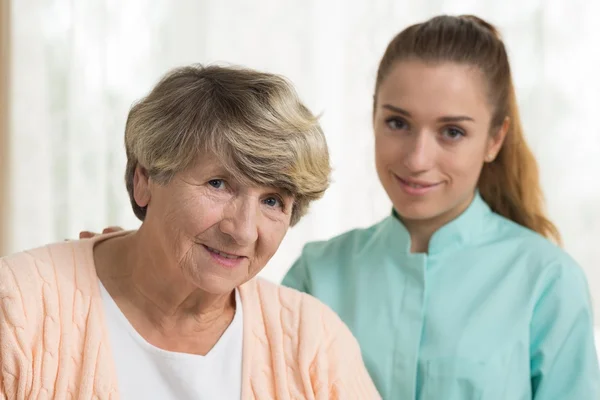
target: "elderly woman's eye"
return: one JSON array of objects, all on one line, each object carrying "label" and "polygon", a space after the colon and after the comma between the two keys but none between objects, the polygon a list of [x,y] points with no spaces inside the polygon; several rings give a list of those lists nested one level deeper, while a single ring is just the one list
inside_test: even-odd
[{"label": "elderly woman's eye", "polygon": [[220,179],[213,179],[208,182],[210,186],[211,186],[217,189],[221,189],[223,187],[224,183],[224,181]]},{"label": "elderly woman's eye", "polygon": [[279,207],[283,208],[284,206],[283,202],[277,197],[276,197],[270,196],[272,197],[269,197],[264,200],[264,204],[265,204],[270,207]]}]

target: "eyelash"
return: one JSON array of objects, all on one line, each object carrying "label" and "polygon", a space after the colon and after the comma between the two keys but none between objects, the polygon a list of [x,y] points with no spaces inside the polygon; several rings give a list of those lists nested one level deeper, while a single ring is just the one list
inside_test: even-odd
[{"label": "eyelash", "polygon": [[451,126],[449,127],[444,128],[443,133],[450,132],[448,131],[453,131],[457,133],[457,135],[455,136],[448,136],[446,135],[447,138],[451,140],[457,140],[462,137],[466,136],[465,132],[463,130],[456,127]]},{"label": "eyelash", "polygon": [[[285,203],[281,197],[276,195],[270,195],[262,201],[264,202],[270,199],[274,199],[275,200],[279,203],[279,207],[283,210],[285,209]],[[220,187],[216,187],[213,183],[217,184],[220,183],[225,184],[225,181],[222,179],[212,179],[208,181],[209,185],[218,190],[220,189]],[[271,207],[276,207],[274,206],[268,206]]]},{"label": "eyelash", "polygon": [[[405,120],[399,117],[395,116],[394,117],[390,117],[385,120],[386,124],[390,129],[395,130],[408,129],[409,125]],[[449,126],[443,128],[442,135],[451,140],[456,140],[460,137],[466,136],[466,133],[461,129],[457,127],[453,126]],[[457,133],[455,137],[445,135],[443,134],[449,131],[453,131]],[[397,127],[393,127],[391,123],[399,123],[403,125],[403,126],[399,128]]]},{"label": "eyelash", "polygon": [[208,183],[209,185],[216,189],[220,189],[212,184],[217,182],[220,183],[225,184],[225,181],[222,179],[212,179],[208,181]]},{"label": "eyelash", "polygon": [[404,129],[402,128],[392,127],[391,124],[394,123],[401,123],[405,125],[405,127],[408,126],[408,125],[404,119],[394,116],[395,117],[390,117],[385,120],[386,124],[390,129],[395,130]]},{"label": "eyelash", "polygon": [[[274,199],[279,203],[279,207],[283,210],[285,209],[285,204],[282,199],[278,196],[274,196],[272,195],[268,197],[262,202],[264,202],[270,199]],[[270,206],[268,207],[272,207],[274,206]]]}]

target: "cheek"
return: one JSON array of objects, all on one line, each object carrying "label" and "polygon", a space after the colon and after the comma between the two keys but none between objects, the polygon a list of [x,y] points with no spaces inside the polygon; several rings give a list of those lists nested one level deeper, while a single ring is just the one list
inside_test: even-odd
[{"label": "cheek", "polygon": [[388,136],[382,135],[377,135],[375,139],[375,161],[378,166],[383,166],[393,164],[401,160],[403,156],[401,141],[397,138],[393,138]]},{"label": "cheek", "polygon": [[257,255],[261,260],[268,261],[276,252],[284,238],[289,225],[281,221],[269,221],[261,228],[259,228],[260,242],[259,247],[257,250]]},{"label": "cheek", "polygon": [[168,214],[166,216],[166,222],[175,230],[187,235],[196,236],[212,226],[222,219],[224,205],[206,196],[190,194],[184,194],[173,198],[170,205]]},{"label": "cheek", "polygon": [[443,171],[455,179],[467,185],[471,185],[477,180],[483,164],[482,150],[478,149],[472,149],[466,148],[461,151],[445,155],[440,164]]}]

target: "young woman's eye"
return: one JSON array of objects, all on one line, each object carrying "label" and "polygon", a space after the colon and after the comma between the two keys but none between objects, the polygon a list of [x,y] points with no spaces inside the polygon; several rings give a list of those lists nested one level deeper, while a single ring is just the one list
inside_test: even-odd
[{"label": "young woman's eye", "polygon": [[461,138],[465,136],[465,132],[462,130],[458,128],[454,127],[447,127],[449,128],[445,128],[443,132],[443,136],[451,140],[456,140]]},{"label": "young woman's eye", "polygon": [[225,183],[222,179],[213,179],[207,182],[211,186],[216,189],[222,189]]},{"label": "young woman's eye", "polygon": [[401,118],[397,117],[391,117],[385,120],[386,124],[390,129],[395,130],[400,130],[408,128],[408,123],[407,125],[406,121]]}]

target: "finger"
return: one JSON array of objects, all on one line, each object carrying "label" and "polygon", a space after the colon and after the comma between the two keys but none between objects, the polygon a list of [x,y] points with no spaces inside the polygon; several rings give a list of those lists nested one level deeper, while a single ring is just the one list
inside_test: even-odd
[{"label": "finger", "polygon": [[110,227],[104,228],[102,232],[104,234],[112,233],[116,232],[123,231],[123,228],[116,226],[112,226]]}]

